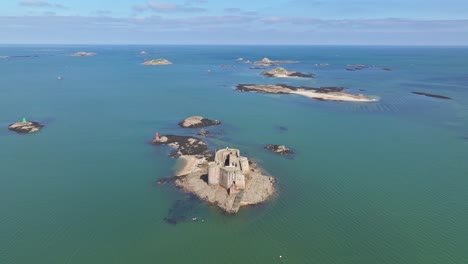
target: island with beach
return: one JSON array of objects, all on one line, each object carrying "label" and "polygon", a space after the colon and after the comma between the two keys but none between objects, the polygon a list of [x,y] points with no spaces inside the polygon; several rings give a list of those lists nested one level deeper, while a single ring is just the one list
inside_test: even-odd
[{"label": "island with beach", "polygon": [[241,207],[261,203],[270,199],[275,192],[275,178],[268,176],[257,165],[246,157],[241,156],[238,149],[225,148],[214,152],[208,150],[207,144],[198,138],[189,136],[167,135],[163,135],[153,140],[150,144],[157,145],[167,145],[173,148],[171,156],[181,158],[184,162],[184,167],[177,172],[176,176],[169,179],[160,179],[160,184],[170,181],[187,192],[192,193],[202,200],[215,205],[227,213],[233,214],[238,212]]},{"label": "island with beach", "polygon": [[322,87],[318,88],[299,86],[300,87],[291,86],[283,84],[239,84],[236,88],[237,91],[246,92],[252,92],[272,94],[294,94],[299,95],[318,100],[327,101],[339,101],[362,102],[374,102],[378,100],[361,94],[353,94],[344,92],[345,88],[343,87]]}]

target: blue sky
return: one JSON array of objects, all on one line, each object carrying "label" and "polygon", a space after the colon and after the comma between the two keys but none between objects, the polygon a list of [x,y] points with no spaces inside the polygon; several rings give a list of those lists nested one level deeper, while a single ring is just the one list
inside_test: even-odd
[{"label": "blue sky", "polygon": [[468,45],[468,0],[425,1],[421,0],[350,0],[346,1],[332,0],[308,0],[256,1],[239,0],[235,1],[195,0],[153,1],[131,0],[4,0],[0,2],[0,43],[49,44],[238,44],[299,44],[370,45]]}]

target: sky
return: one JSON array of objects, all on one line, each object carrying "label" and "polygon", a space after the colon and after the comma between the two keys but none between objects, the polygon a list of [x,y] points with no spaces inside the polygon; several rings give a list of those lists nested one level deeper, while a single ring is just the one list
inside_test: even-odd
[{"label": "sky", "polygon": [[158,1],[126,0],[0,0],[0,43],[5,44],[245,44],[338,45],[468,45],[468,0],[463,0],[332,0],[243,0],[231,1],[209,0],[164,0]]}]

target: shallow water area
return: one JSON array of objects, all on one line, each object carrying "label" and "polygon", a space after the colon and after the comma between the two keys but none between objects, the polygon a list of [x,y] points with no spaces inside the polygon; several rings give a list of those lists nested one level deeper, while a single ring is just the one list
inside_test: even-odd
[{"label": "shallow water area", "polygon": [[[10,264],[35,263],[212,263],[222,261],[226,263],[464,263],[468,258],[466,247],[468,243],[468,162],[468,74],[468,48],[440,47],[249,46],[0,46],[0,55],[26,55],[30,57],[0,59],[0,155],[0,263]],[[180,129],[178,122],[192,115],[202,115],[222,122],[205,141],[212,150],[227,147],[237,148],[278,180],[278,195],[268,203],[241,209],[237,215],[225,215],[218,208],[194,200],[169,184],[157,185],[157,180],[172,176],[181,164],[170,156],[170,147],[149,145],[155,133],[196,136],[197,129]],[[236,92],[235,87],[241,83],[264,84],[284,83],[295,86],[343,86],[350,92],[379,97],[380,101],[371,103],[318,101],[298,95],[277,95]],[[261,70],[251,70],[252,65],[234,61],[239,56],[255,62],[265,57],[275,60],[294,60],[300,63],[280,65],[289,70],[315,74],[315,79],[278,79],[261,76]],[[23,117],[46,125],[41,131],[28,135],[17,135],[6,128]],[[262,147],[268,144],[286,145],[296,152],[293,160],[271,153]],[[173,65],[143,66],[142,49],[155,58],[169,59]],[[393,69],[388,71],[372,67],[354,71],[346,71],[347,64],[376,65]],[[67,55],[79,51],[97,52],[93,57],[71,57]],[[446,96],[453,99],[440,99],[417,95],[411,92],[422,92]],[[168,218],[183,219],[174,225],[164,220]]]}]

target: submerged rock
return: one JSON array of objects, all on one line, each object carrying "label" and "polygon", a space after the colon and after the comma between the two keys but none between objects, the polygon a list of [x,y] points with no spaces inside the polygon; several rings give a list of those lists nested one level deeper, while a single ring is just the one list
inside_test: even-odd
[{"label": "submerged rock", "polygon": [[201,129],[197,132],[197,136],[198,135],[202,137],[208,137],[206,136],[210,134],[210,131],[206,130],[202,128],[203,129]]},{"label": "submerged rock", "polygon": [[270,151],[281,155],[286,156],[293,154],[294,154],[294,151],[288,148],[284,145],[267,145],[263,148],[270,150]]},{"label": "submerged rock", "polygon": [[79,52],[75,52],[77,53],[70,54],[70,56],[77,57],[81,57],[94,56],[98,54],[94,52],[87,52],[81,51]]},{"label": "submerged rock", "polygon": [[18,122],[10,125],[9,124],[8,129],[14,131],[18,133],[34,133],[38,131],[43,128],[44,125],[41,124],[37,122],[31,121],[21,121],[23,122]]},{"label": "submerged rock", "polygon": [[425,96],[430,97],[442,99],[451,99],[450,97],[439,95],[433,94],[422,92],[412,92],[413,94]]},{"label": "submerged rock", "polygon": [[179,126],[183,127],[184,128],[201,128],[211,126],[221,125],[221,122],[217,120],[213,120],[200,116],[191,116],[180,122],[179,121]]}]

